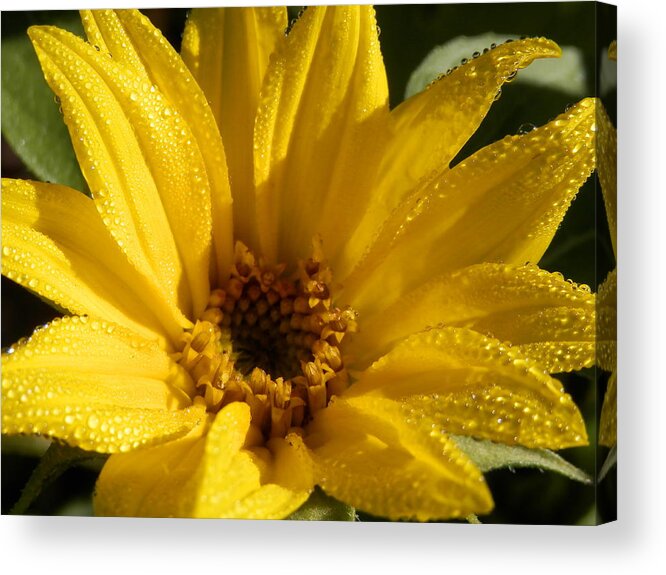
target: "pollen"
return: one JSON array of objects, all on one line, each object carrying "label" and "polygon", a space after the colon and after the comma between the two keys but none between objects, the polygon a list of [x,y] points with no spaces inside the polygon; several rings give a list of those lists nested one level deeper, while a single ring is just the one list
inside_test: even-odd
[{"label": "pollen", "polygon": [[283,437],[291,430],[304,426],[317,411],[326,407],[333,396],[338,395],[348,386],[349,377],[339,348],[343,338],[356,330],[356,313],[350,308],[341,309],[333,305],[331,293],[332,274],[324,259],[320,243],[315,243],[312,257],[298,262],[296,272],[290,277],[285,277],[286,264],[268,265],[259,259],[241,242],[237,242],[230,275],[225,284],[211,292],[207,308],[190,331],[184,332],[181,339],[181,348],[174,358],[187,369],[195,383],[198,396],[203,397],[208,411],[214,413],[231,402],[242,401],[250,406],[253,425],[262,431],[265,437]]}]

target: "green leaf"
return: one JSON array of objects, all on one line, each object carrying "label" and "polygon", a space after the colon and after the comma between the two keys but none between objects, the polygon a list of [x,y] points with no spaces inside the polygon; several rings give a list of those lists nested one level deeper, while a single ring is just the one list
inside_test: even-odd
[{"label": "green leaf", "polygon": [[320,521],[355,521],[356,516],[355,509],[325,494],[320,488],[316,487],[310,497],[298,510],[287,518],[291,520]]},{"label": "green leaf", "polygon": [[2,77],[1,81],[2,93],[1,103],[2,121],[2,132],[8,142],[32,173],[40,180],[68,185],[84,192],[87,188],[76,159],[65,124],[54,96],[43,77],[38,60],[26,32],[29,25],[50,23],[82,35],[82,29],[77,12],[50,13],[46,12],[4,12],[2,20]]},{"label": "green leaf", "polygon": [[94,463],[96,467],[105,460],[106,456],[53,442],[49,447],[41,459],[24,488],[20,498],[12,509],[11,514],[24,514],[46,486],[56,479],[69,468],[75,465],[88,464]]},{"label": "green leaf", "polygon": [[[518,37],[490,32],[476,36],[459,36],[442,45],[435,47],[412,73],[405,90],[405,99],[421,91],[441,74],[454,67],[460,65],[462,59],[471,59],[475,52],[480,52],[494,44],[500,45],[509,37]],[[576,97],[582,97],[585,91],[586,82],[582,52],[578,48],[571,46],[562,46],[562,58],[537,60],[518,74],[516,82],[552,89]]]},{"label": "green leaf", "polygon": [[617,61],[611,60],[608,56],[608,48],[604,47],[601,52],[598,62],[599,62],[600,78],[599,80],[600,92],[602,96],[606,97],[613,91],[617,90]]},{"label": "green leaf", "polygon": [[598,476],[597,483],[600,483],[606,476],[611,469],[616,465],[617,461],[617,447],[615,444],[610,450],[601,468]]},{"label": "green leaf", "polygon": [[[29,436],[15,435],[17,436],[2,435],[2,454],[13,455],[30,458],[38,458],[42,457],[49,447],[52,441],[40,436]],[[3,353],[6,351],[3,347]]]},{"label": "green leaf", "polygon": [[512,446],[496,443],[486,440],[479,440],[465,436],[455,436],[451,436],[457,445],[484,473],[494,469],[505,468],[528,467],[557,472],[573,480],[588,484],[592,484],[592,479],[584,472],[551,451],[544,449],[531,449],[521,446]]}]

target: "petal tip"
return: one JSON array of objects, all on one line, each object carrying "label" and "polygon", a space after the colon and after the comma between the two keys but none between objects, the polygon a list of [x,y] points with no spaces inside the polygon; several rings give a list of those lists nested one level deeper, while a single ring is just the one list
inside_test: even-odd
[{"label": "petal tip", "polygon": [[562,50],[558,44],[554,41],[545,37],[536,37],[532,38],[525,38],[517,41],[518,47],[514,47],[514,51],[522,56],[522,62],[516,66],[519,68],[524,68],[531,64],[535,59],[542,58],[559,58],[562,54]]},{"label": "petal tip", "polygon": [[38,25],[33,25],[28,28],[27,33],[32,43],[34,44],[38,43],[40,39],[44,37],[47,33],[48,26]]},{"label": "petal tip", "polygon": [[546,38],[542,38],[543,42],[544,40],[543,53],[544,57],[555,57],[559,58],[562,54],[562,49],[557,43],[552,40]]}]

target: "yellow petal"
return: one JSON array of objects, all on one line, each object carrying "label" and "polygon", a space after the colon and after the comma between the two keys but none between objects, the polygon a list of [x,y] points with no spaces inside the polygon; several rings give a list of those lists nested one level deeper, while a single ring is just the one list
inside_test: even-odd
[{"label": "yellow petal", "polygon": [[597,298],[598,305],[597,314],[598,314],[597,343],[597,363],[604,370],[613,372],[617,369],[617,269],[613,269],[608,275],[604,282],[599,286]]},{"label": "yellow petal", "polygon": [[233,247],[233,231],[231,211],[232,203],[225,154],[215,120],[205,95],[181,58],[157,28],[153,26],[149,19],[136,10],[93,10],[80,13],[89,42],[112,54],[114,58],[132,69],[145,80],[155,85],[187,124],[202,155],[211,191],[214,245],[219,279],[225,279],[231,262]]},{"label": "yellow petal", "polygon": [[597,150],[598,174],[604,199],[606,212],[614,254],[617,256],[617,133],[609,118],[603,105],[599,104],[597,108],[598,143]]},{"label": "yellow petal", "polygon": [[150,81],[150,72],[143,60],[142,54],[138,51],[131,38],[118,16],[118,12],[113,10],[80,10],[80,16],[88,42],[99,51],[109,54],[117,61],[128,67],[133,68],[145,81]]},{"label": "yellow petal", "polygon": [[249,246],[258,247],[258,236],[254,214],[253,133],[259,98],[259,92],[270,56],[284,36],[287,25],[287,12],[285,7],[196,9],[191,11],[186,24],[181,50],[183,59],[208,99],[223,138],[233,191],[234,229],[237,237]]},{"label": "yellow petal", "polygon": [[195,430],[186,438],[139,452],[115,456],[109,459],[102,471],[96,487],[95,510],[97,515],[251,518],[269,519],[285,517],[299,507],[307,498],[312,488],[312,474],[308,457],[304,447],[291,447],[285,439],[273,440],[265,447],[255,447],[257,430],[250,426],[250,413],[247,404],[237,402],[228,405],[214,417],[214,421]]},{"label": "yellow petal", "polygon": [[[314,481],[309,453],[297,435],[290,439],[277,438],[269,441],[270,457],[270,475],[268,479],[262,481],[261,487],[245,497],[233,506],[233,517],[253,519],[282,519],[296,511],[309,497],[314,486]],[[216,516],[220,514],[228,515],[227,511],[217,511],[211,508],[204,511],[203,516]]]},{"label": "yellow petal", "polygon": [[156,89],[130,68],[118,64],[105,53],[99,52],[72,34],[53,27],[33,28],[29,30],[47,80],[60,99],[65,120],[68,125],[77,157],[104,222],[131,262],[145,275],[157,283],[173,305],[191,317],[204,309],[207,302],[211,225],[210,193],[204,164],[187,124]]},{"label": "yellow petal", "polygon": [[476,130],[487,113],[503,84],[513,78],[518,70],[527,66],[537,58],[560,57],[561,51],[555,43],[544,38],[532,38],[503,44],[457,68],[451,73],[441,77],[424,91],[401,103],[390,115],[390,136],[381,163],[378,180],[375,186],[372,207],[366,211],[352,243],[361,246],[355,256],[360,255],[388,215],[422,178],[427,178],[446,169],[451,161]]},{"label": "yellow petal", "polygon": [[[248,405],[243,403],[231,403],[217,415],[207,438],[205,453],[199,471],[201,477],[193,516],[256,519],[279,519],[285,517],[300,507],[307,499],[313,488],[311,465],[306,449],[295,437],[289,445],[287,440],[281,438],[269,441],[266,447],[253,446],[252,435],[259,432],[250,427],[250,411]],[[244,443],[230,437],[235,436],[241,431]]]},{"label": "yellow petal", "polygon": [[496,340],[467,329],[442,327],[415,334],[403,341],[359,376],[359,380],[344,393],[344,398],[371,395],[404,402],[417,414],[436,419],[448,433],[469,435],[509,444],[517,443],[530,447],[562,448],[586,443],[586,432],[583,420],[576,406],[559,381],[545,374],[540,366],[520,353]]},{"label": "yellow petal", "polygon": [[[570,203],[594,167],[595,145],[594,140],[595,100],[587,99],[572,107],[567,112],[545,126],[520,136],[510,136],[481,150],[437,179],[426,184],[409,196],[387,221],[366,256],[344,282],[344,298],[362,314],[375,311],[390,304],[403,294],[425,282],[435,274],[483,262],[499,262],[521,264],[538,261],[548,246]],[[398,274],[394,270],[409,270]]]},{"label": "yellow petal", "polygon": [[2,229],[3,237],[2,270],[4,275],[72,313],[96,316],[131,328],[149,337],[164,340],[167,335],[175,339],[182,331],[170,313],[168,305],[161,293],[131,266],[105,228],[92,200],[83,194],[64,186],[19,180],[2,179]]},{"label": "yellow petal", "polygon": [[408,418],[397,403],[381,398],[356,397],[347,401],[337,397],[325,410],[319,411],[308,428],[306,441],[311,448],[317,480],[327,493],[361,510],[390,519],[414,518],[421,521],[461,517],[473,513],[486,513],[492,508],[492,499],[480,472],[455,445],[431,420]]},{"label": "yellow petal", "polygon": [[599,444],[610,448],[617,443],[617,373],[613,372],[609,378],[607,387],[603,402],[600,419],[599,428]]},{"label": "yellow petal", "polygon": [[262,89],[254,136],[257,223],[259,227],[261,251],[270,260],[293,261],[310,255],[313,235],[321,234],[327,254],[334,254],[346,240],[370,198],[370,184],[378,158],[381,132],[387,113],[387,84],[378,40],[374,10],[368,6],[316,7],[307,8],[269,63]]},{"label": "yellow petal", "polygon": [[358,334],[354,334],[345,351],[351,357],[355,368],[364,367],[384,353],[402,339],[429,326],[441,325],[471,328],[488,336],[517,345],[529,356],[550,372],[567,371],[592,366],[595,356],[595,299],[587,287],[580,287],[566,280],[559,274],[547,272],[534,266],[517,266],[498,264],[480,264],[439,276],[403,296],[392,305],[369,316],[364,315]]},{"label": "yellow petal", "polygon": [[56,438],[84,449],[110,453],[129,450],[171,439],[185,434],[204,417],[203,408],[192,406],[188,393],[193,393],[193,385],[188,375],[154,342],[147,340],[120,326],[84,317],[71,316],[53,321],[49,326],[39,329],[25,342],[18,344],[2,357],[2,432],[11,434],[24,433],[40,434]]},{"label": "yellow petal", "polygon": [[205,440],[201,438],[208,424],[204,421],[191,431],[188,436],[160,445],[128,453],[112,455],[106,462],[98,478],[95,489],[93,503],[95,515],[100,516],[148,517],[189,517],[193,506],[195,493],[192,488],[192,478],[201,459],[205,446]]}]

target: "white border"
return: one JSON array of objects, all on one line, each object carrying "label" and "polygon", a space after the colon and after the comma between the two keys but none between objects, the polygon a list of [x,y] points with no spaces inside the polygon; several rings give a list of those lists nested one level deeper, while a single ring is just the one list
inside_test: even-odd
[{"label": "white border", "polygon": [[[658,3],[645,0],[619,0],[619,213],[620,255],[620,444],[619,448],[620,522],[599,528],[502,526],[374,524],[313,524],[282,522],[115,520],[101,519],[2,517],[0,524],[1,565],[11,573],[116,573],[125,566],[129,573],[196,573],[210,569],[217,573],[303,573],[408,572],[525,573],[660,573],[665,566],[662,518],[666,512],[663,425],[666,401],[664,320],[666,316],[663,231],[666,227],[664,161],[664,19]],[[18,4],[1,0],[1,9],[52,9],[65,3],[24,1]],[[183,1],[141,0],[142,7],[182,7]],[[133,6],[136,2],[85,2],[86,7]],[[195,0],[195,5],[220,5],[209,0]]]}]

